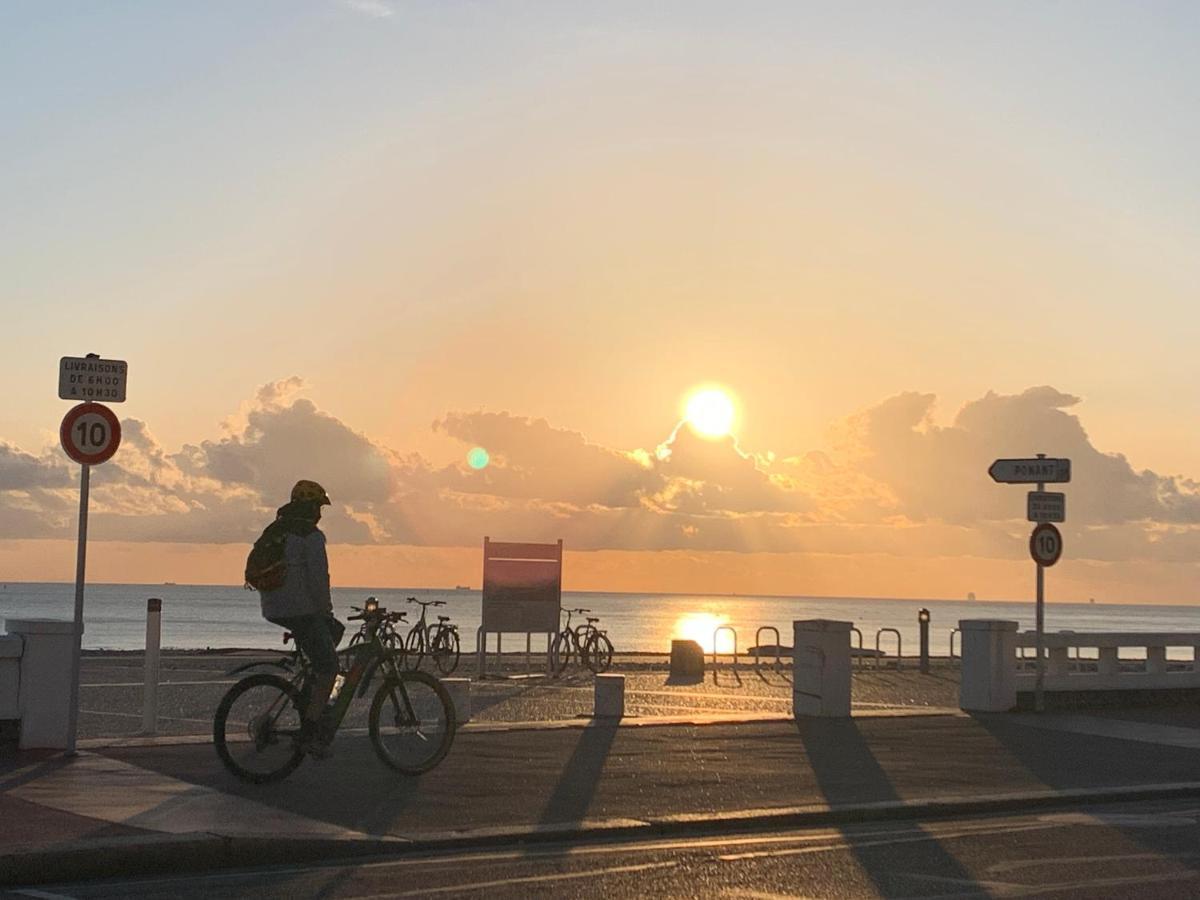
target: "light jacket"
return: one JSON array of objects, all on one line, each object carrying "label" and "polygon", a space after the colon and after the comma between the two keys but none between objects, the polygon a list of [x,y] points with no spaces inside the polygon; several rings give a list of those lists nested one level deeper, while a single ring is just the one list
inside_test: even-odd
[{"label": "light jacket", "polygon": [[325,536],[320,530],[315,529],[304,537],[292,533],[287,536],[284,551],[287,567],[286,580],[279,589],[260,592],[262,616],[270,620],[327,613],[331,612],[330,579]]}]

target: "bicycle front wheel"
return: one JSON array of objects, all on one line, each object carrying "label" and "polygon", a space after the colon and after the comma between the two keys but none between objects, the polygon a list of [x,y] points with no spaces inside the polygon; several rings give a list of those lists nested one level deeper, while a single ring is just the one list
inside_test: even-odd
[{"label": "bicycle front wheel", "polygon": [[432,642],[431,653],[437,668],[444,675],[451,675],[457,668],[460,658],[460,644],[458,635],[455,630],[447,628],[437,633]]},{"label": "bicycle front wheel", "polygon": [[214,747],[223,764],[238,777],[251,783],[265,783],[283,779],[303,761],[303,750],[300,744],[301,712],[301,697],[294,684],[274,674],[258,673],[241,680],[228,691],[219,703],[214,720]]},{"label": "bicycle front wheel", "polygon": [[550,668],[552,675],[562,675],[571,659],[573,634],[568,630],[564,630],[557,635],[552,644],[550,654]]},{"label": "bicycle front wheel", "polygon": [[422,624],[418,623],[410,629],[405,644],[406,656],[404,662],[405,669],[416,670],[420,668],[426,654],[428,647],[426,629]]},{"label": "bicycle front wheel", "polygon": [[453,741],[456,725],[452,701],[442,685],[431,675],[421,672],[400,672],[398,677],[388,678],[375,694],[369,714],[368,730],[375,752],[386,765],[404,774],[414,775],[429,771],[445,757]]}]

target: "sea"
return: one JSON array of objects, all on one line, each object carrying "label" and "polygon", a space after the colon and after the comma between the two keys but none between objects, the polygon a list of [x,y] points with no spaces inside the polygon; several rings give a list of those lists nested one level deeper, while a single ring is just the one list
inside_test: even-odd
[{"label": "sea", "polygon": [[[1013,601],[629,593],[563,592],[562,608],[587,607],[608,633],[617,652],[668,653],[672,638],[692,638],[711,652],[718,627],[717,650],[728,652],[735,636],[740,653],[758,644],[777,644],[792,645],[792,620],[818,618],[852,621],[861,632],[864,647],[896,654],[897,635],[879,629],[897,629],[904,656],[918,653],[918,613],[923,607],[930,612],[930,653],[936,656],[948,656],[952,632],[961,618],[1016,620],[1022,630],[1034,628],[1034,602]],[[281,648],[281,630],[260,617],[258,594],[238,586],[186,585],[93,584],[85,588],[84,649],[139,650],[145,648],[147,599],[162,599],[161,646],[174,649]],[[1046,603],[1046,630],[1200,632],[1200,609],[1194,606]],[[332,592],[335,611],[343,620],[370,595],[386,608],[409,611],[410,622],[419,617],[419,608],[406,603],[407,598],[444,600],[446,605],[429,609],[448,616],[459,626],[464,651],[473,650],[482,608],[479,590],[411,588],[337,588]],[[71,620],[74,608],[73,583],[10,583],[0,586],[0,619],[47,618]],[[525,642],[513,635],[505,641],[505,649],[523,649]]]}]

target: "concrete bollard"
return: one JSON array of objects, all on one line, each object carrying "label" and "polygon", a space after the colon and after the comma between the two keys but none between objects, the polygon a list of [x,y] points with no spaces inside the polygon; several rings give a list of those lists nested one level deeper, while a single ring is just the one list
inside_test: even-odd
[{"label": "concrete bollard", "polygon": [[23,639],[17,635],[0,635],[0,721],[20,720],[19,696],[20,674],[20,662],[23,652]]},{"label": "concrete bollard", "polygon": [[152,735],[157,733],[158,695],[160,664],[161,620],[162,601],[158,598],[150,598],[147,602],[146,642],[144,660],[144,675],[143,734]]},{"label": "concrete bollard", "polygon": [[604,673],[595,676],[594,717],[599,718],[622,718],[624,714],[624,698],[625,676],[620,674]]},{"label": "concrete bollard", "polygon": [[461,725],[469,721],[472,713],[470,692],[471,682],[469,678],[461,677],[440,678],[442,685],[450,696],[454,710],[457,724]]},{"label": "concrete bollard", "polygon": [[6,620],[7,631],[22,636],[24,645],[20,668],[20,685],[21,749],[39,748],[66,749],[70,738],[70,714],[72,660],[76,643],[74,622],[65,620],[33,619]]},{"label": "concrete bollard", "polygon": [[674,639],[671,643],[670,668],[670,678],[675,679],[693,679],[702,680],[705,672],[705,661],[703,649],[695,640]]},{"label": "concrete bollard", "polygon": [[961,639],[962,664],[960,690],[960,708],[966,711],[991,712],[1005,712],[1016,706],[1016,661],[1015,656],[1018,622],[1001,620],[961,620],[959,624]]},{"label": "concrete bollard", "polygon": [[850,622],[815,619],[794,621],[794,646],[793,711],[795,717],[808,716],[842,718],[850,716],[851,688]]}]

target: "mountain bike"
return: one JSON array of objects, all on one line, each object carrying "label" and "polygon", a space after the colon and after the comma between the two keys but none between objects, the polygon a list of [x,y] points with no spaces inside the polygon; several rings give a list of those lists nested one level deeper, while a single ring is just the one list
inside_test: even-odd
[{"label": "mountain bike", "polygon": [[567,621],[562,630],[556,635],[551,647],[550,656],[551,671],[555,674],[560,674],[565,670],[573,655],[578,657],[581,664],[597,673],[605,671],[611,666],[613,650],[612,645],[606,634],[595,627],[598,618],[588,617],[585,624],[572,628],[571,623],[573,614],[586,614],[592,610],[584,608],[566,609]]},{"label": "mountain bike", "polygon": [[438,600],[422,601],[409,597],[406,602],[419,604],[421,608],[420,620],[410,629],[405,646],[407,653],[406,662],[411,669],[419,669],[426,655],[431,657],[438,670],[444,675],[451,675],[456,669],[460,659],[460,644],[457,626],[449,624],[449,617],[438,615],[437,625],[428,625],[426,621],[427,607],[447,605],[445,601]]},{"label": "mountain bike", "polygon": [[[326,713],[334,732],[341,724],[353,700],[365,696],[376,674],[383,678],[372,699],[368,719],[368,733],[375,752],[383,763],[403,774],[417,775],[433,768],[446,756],[454,739],[456,724],[453,704],[441,683],[425,672],[405,671],[383,637],[388,627],[404,620],[404,614],[388,612],[372,598],[348,620],[362,620],[365,637],[353,649],[353,661]],[[233,669],[229,675],[258,667],[281,670],[255,672],[235,683],[220,701],[214,719],[214,745],[221,762],[235,775],[254,784],[282,780],[299,766],[306,754],[300,740],[302,717],[314,679],[308,658],[298,648],[283,659],[273,662],[256,661]]]}]

